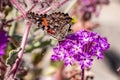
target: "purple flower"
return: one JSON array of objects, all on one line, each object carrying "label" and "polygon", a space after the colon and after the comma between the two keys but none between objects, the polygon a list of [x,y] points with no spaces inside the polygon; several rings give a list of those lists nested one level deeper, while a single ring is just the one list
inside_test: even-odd
[{"label": "purple flower", "polygon": [[85,12],[95,13],[98,14],[99,10],[97,10],[97,7],[100,7],[104,4],[109,4],[109,0],[78,0],[78,4],[79,3],[81,7],[80,6],[80,11]]},{"label": "purple flower", "polygon": [[93,57],[96,57],[97,59],[101,59],[105,56],[103,56],[103,52],[109,48],[110,46],[105,37],[101,37],[98,33],[94,32],[90,32],[86,30],[82,30],[80,31],[79,31],[73,34],[69,35],[65,38],[66,39],[62,41],[53,49],[54,53],[51,58],[54,61],[63,61],[65,65],[71,65],[75,62],[78,62],[82,69],[83,68],[88,68],[92,65]]},{"label": "purple flower", "polygon": [[89,68],[92,64],[93,59],[91,58],[92,56],[87,53],[85,53],[81,55],[79,61],[78,62],[81,66],[82,69],[86,67],[87,68]]},{"label": "purple flower", "polygon": [[86,5],[88,5],[96,3],[100,1],[101,0],[81,0],[83,4],[84,3]]},{"label": "purple flower", "polygon": [[104,49],[109,48],[109,45],[107,43],[107,39],[105,37],[103,38],[100,37],[99,40],[100,45],[99,43],[100,47],[101,45],[101,49],[106,50]]},{"label": "purple flower", "polygon": [[92,33],[90,33],[87,31],[83,31],[79,33],[79,40],[83,42],[84,43],[86,43],[93,40],[93,36],[92,35],[91,37]]},{"label": "purple flower", "polygon": [[75,61],[74,57],[71,55],[66,55],[64,59],[64,62],[65,66],[70,65],[72,65]]},{"label": "purple flower", "polygon": [[72,48],[70,50],[71,53],[75,54],[82,53],[82,44],[79,42],[75,42],[77,43],[72,44]]},{"label": "purple flower", "polygon": [[5,31],[4,30],[0,30],[0,56],[4,55],[6,53],[4,52],[7,45],[8,39],[8,37]]},{"label": "purple flower", "polygon": [[58,60],[63,60],[64,59],[66,50],[62,47],[61,46],[57,46],[57,47],[53,49],[55,54],[54,54],[52,58],[55,62],[56,58],[56,56]]}]

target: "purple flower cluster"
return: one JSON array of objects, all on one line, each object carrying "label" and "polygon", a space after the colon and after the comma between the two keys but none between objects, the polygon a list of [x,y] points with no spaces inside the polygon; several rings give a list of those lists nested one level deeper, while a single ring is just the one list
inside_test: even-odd
[{"label": "purple flower cluster", "polygon": [[[100,7],[104,4],[109,4],[109,0],[78,0],[78,2],[82,5],[81,8],[82,6],[81,11],[87,12],[85,11],[93,13],[97,13],[97,6],[101,6]],[[98,11],[99,11],[99,10],[98,9]]]},{"label": "purple flower cluster", "polygon": [[4,30],[0,30],[0,56],[4,55],[5,52],[4,52],[8,42],[8,37],[5,31]]},{"label": "purple flower cluster", "polygon": [[103,57],[103,51],[107,50],[110,46],[105,37],[101,37],[98,33],[94,32],[90,32],[86,30],[83,30],[79,31],[73,34],[69,35],[62,41],[53,49],[54,53],[51,57],[51,60],[56,61],[63,61],[66,66],[70,64],[71,65],[75,62],[79,62],[77,63],[81,65],[81,68],[88,68],[92,65],[93,57],[97,57],[98,59],[102,59]]}]

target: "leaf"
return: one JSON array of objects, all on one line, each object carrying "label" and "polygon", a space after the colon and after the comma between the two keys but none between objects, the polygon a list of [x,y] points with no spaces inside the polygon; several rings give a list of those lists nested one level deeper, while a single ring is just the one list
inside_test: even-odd
[{"label": "leaf", "polygon": [[10,45],[11,49],[15,49],[19,47],[20,45],[20,44],[22,37],[18,35],[17,36],[14,32],[14,35],[9,37]]},{"label": "leaf", "polygon": [[31,52],[31,51],[35,49],[40,48],[49,47],[47,46],[51,45],[51,40],[47,40],[42,42],[38,41],[37,41],[31,44],[26,46],[25,53]]},{"label": "leaf", "polygon": [[21,48],[16,49],[18,50],[12,50],[9,52],[9,56],[6,62],[6,64],[11,66],[15,63],[15,59],[16,60],[18,56],[17,55],[18,52],[20,52]]},{"label": "leaf", "polygon": [[51,40],[47,40],[47,41],[42,42],[40,46],[38,47],[42,47],[40,48],[45,47],[51,44]]},{"label": "leaf", "polygon": [[33,60],[32,61],[34,65],[36,65],[42,60],[46,53],[47,49],[48,48],[43,48],[41,52],[37,53],[32,56]]},{"label": "leaf", "polygon": [[10,36],[9,39],[10,42],[16,47],[20,46],[20,44],[18,40],[13,37]]}]

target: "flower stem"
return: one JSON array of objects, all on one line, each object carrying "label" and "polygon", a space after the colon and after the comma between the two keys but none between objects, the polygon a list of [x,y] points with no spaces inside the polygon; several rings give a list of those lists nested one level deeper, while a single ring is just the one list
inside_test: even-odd
[{"label": "flower stem", "polygon": [[26,12],[23,8],[18,2],[17,0],[11,0],[12,3],[15,4],[15,5],[17,8],[22,14],[25,19],[27,19],[26,15],[25,11]]},{"label": "flower stem", "polygon": [[2,58],[0,58],[0,70],[2,71],[6,71],[6,69],[7,67]]},{"label": "flower stem", "polygon": [[[16,63],[14,65],[12,70],[15,70],[16,67],[16,72],[19,65],[21,61],[23,54],[24,53],[25,45],[26,45],[27,39],[28,38],[28,35],[31,27],[31,23],[27,23],[26,30],[25,30],[25,33],[22,40],[20,48],[22,48],[21,51],[18,53],[18,59],[16,60]],[[15,71],[14,73],[16,73]],[[14,74],[15,75],[15,74]]]},{"label": "flower stem", "polygon": [[70,0],[64,0],[61,2],[60,3],[57,7],[59,7],[69,1]]},{"label": "flower stem", "polygon": [[[17,16],[14,20],[13,18],[13,21],[17,21],[23,18],[23,15],[21,15]],[[36,7],[36,2],[35,4],[26,12],[30,12],[33,8],[34,10],[35,5]]]},{"label": "flower stem", "polygon": [[52,5],[43,11],[36,11],[40,14],[43,14],[48,12],[54,8],[54,7],[58,8],[70,0],[64,0],[59,3],[60,4],[56,3],[52,4]]},{"label": "flower stem", "polygon": [[82,69],[82,71],[81,80],[84,80],[84,69]]},{"label": "flower stem", "polygon": [[27,40],[29,32],[31,27],[31,23],[27,23],[26,30],[25,31],[25,35],[24,33],[23,37],[20,48],[21,48],[21,50],[18,54],[18,57],[12,67],[7,75],[7,79],[5,80],[9,80],[9,78],[12,78],[10,77],[15,78],[15,76],[20,65],[20,61],[21,62],[24,51]]}]

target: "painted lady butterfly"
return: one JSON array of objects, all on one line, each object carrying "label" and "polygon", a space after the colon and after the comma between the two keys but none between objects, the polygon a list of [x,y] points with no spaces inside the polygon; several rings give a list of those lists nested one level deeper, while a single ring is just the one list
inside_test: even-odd
[{"label": "painted lady butterfly", "polygon": [[54,37],[60,41],[60,40],[64,39],[64,38],[66,35],[71,33],[72,31],[71,32],[72,19],[69,15],[61,12],[56,12],[48,15],[46,14],[41,14],[39,15],[33,12],[29,12],[28,14],[27,12],[27,17],[34,23],[38,25],[38,27],[39,27],[44,30],[48,32],[47,33]]}]

